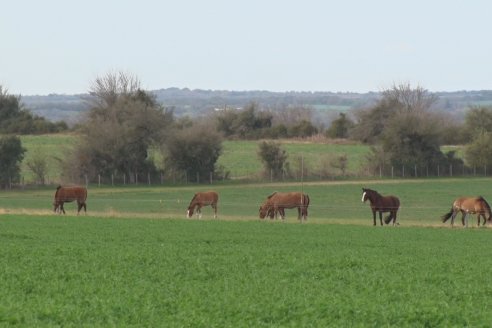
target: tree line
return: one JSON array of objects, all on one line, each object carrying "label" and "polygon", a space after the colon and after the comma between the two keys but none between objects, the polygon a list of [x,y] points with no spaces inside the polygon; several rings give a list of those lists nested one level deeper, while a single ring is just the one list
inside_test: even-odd
[{"label": "tree line", "polygon": [[[387,167],[433,168],[455,166],[491,166],[492,162],[492,107],[471,107],[467,113],[464,122],[455,122],[436,106],[437,97],[422,87],[415,88],[408,84],[396,85],[382,92],[381,98],[371,106],[351,113],[342,112],[327,128],[317,123],[312,110],[308,107],[285,108],[281,111],[264,110],[256,103],[251,103],[242,109],[225,108],[200,118],[176,117],[172,108],[165,107],[158,103],[154,95],[142,89],[138,77],[123,73],[109,73],[94,80],[90,88],[90,109],[85,120],[74,128],[80,136],[79,142],[62,162],[62,179],[86,178],[93,179],[98,176],[128,176],[130,180],[138,173],[159,174],[168,177],[179,172],[196,181],[208,181],[211,174],[218,179],[228,178],[230,172],[216,163],[222,152],[222,139],[261,139],[302,138],[316,135],[331,138],[351,139],[372,146],[366,162],[367,172],[373,174]],[[66,124],[49,122],[33,115],[21,106],[20,97],[10,95],[0,87],[0,133],[5,136],[0,139],[0,182],[3,186],[19,178],[19,164],[22,160],[25,152],[16,134],[57,132],[68,130]],[[270,141],[261,141],[258,147],[258,158],[264,164],[265,174],[278,177],[290,174],[288,155],[278,142]],[[40,178],[46,170],[46,164],[41,156],[31,160],[28,167]],[[444,153],[440,147],[445,144],[465,144],[464,158],[458,158],[454,152]],[[339,156],[330,164],[344,172],[347,166],[347,156]]]}]

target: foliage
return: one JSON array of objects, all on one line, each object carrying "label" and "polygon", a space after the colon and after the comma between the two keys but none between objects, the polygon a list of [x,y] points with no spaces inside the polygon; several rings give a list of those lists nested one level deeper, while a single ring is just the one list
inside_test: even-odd
[{"label": "foliage", "polygon": [[270,175],[277,179],[282,177],[288,170],[288,164],[287,160],[288,156],[285,150],[277,143],[264,141],[258,144],[258,156],[262,162],[264,166],[265,174]]},{"label": "foliage", "polygon": [[241,110],[227,109],[225,110],[217,116],[217,130],[226,137],[235,137],[243,139],[253,139],[261,136],[261,131],[267,128],[270,128],[272,124],[272,116],[265,112],[259,112],[257,103],[251,103],[246,108]]},{"label": "foliage", "polygon": [[492,132],[492,107],[482,106],[472,106],[467,112],[465,118],[464,129],[467,142],[468,141],[472,141],[476,138],[487,132]]},{"label": "foliage", "polygon": [[349,136],[349,131],[354,125],[353,121],[349,119],[345,113],[339,113],[339,118],[333,121],[330,126],[325,132],[325,135],[330,138],[348,138]]},{"label": "foliage", "polygon": [[465,147],[465,151],[464,153],[465,159],[468,165],[474,167],[482,167],[486,166],[490,168],[492,165],[492,132],[483,132],[477,136],[474,141]]},{"label": "foliage", "polygon": [[10,185],[11,182],[15,182],[19,181],[20,175],[20,164],[24,156],[25,150],[22,146],[20,138],[16,136],[4,136],[0,138],[0,186],[6,188]]},{"label": "foliage", "polygon": [[218,134],[207,127],[196,126],[177,131],[169,139],[166,145],[166,168],[187,173],[188,180],[199,182],[210,181],[210,174],[214,174],[215,178],[224,178],[228,175],[216,165],[218,159],[222,152],[222,139]]},{"label": "foliage", "polygon": [[360,120],[354,129],[354,135],[363,141],[376,143],[381,146],[373,148],[374,153],[370,160],[369,166],[374,166],[377,162],[380,166],[389,165],[400,167],[409,166],[410,168],[419,167],[433,167],[450,164],[440,149],[443,132],[443,119],[440,115],[431,111],[431,106],[436,100],[435,96],[420,87],[413,89],[407,84],[403,84],[384,91],[382,99],[372,108],[359,114]]},{"label": "foliage", "polygon": [[45,181],[48,171],[48,163],[47,159],[46,154],[44,154],[39,150],[34,151],[30,158],[27,160],[26,164],[29,169],[33,174],[35,178],[37,183],[44,185]]},{"label": "foliage", "polygon": [[60,132],[68,129],[67,126],[64,122],[53,123],[48,121],[41,117],[34,115],[22,106],[20,96],[10,95],[7,90],[0,86],[0,133],[7,134],[17,133],[18,134],[36,134]]},{"label": "foliage", "polygon": [[94,104],[89,113],[87,122],[81,127],[82,139],[73,156],[66,167],[72,171],[67,174],[78,176],[85,174],[92,178],[98,174],[128,174],[132,178],[136,172],[152,172],[156,170],[154,163],[149,158],[149,149],[154,145],[161,144],[174,120],[173,113],[159,106],[156,102],[154,97],[139,88],[139,82],[133,77],[120,73],[120,75],[110,74],[102,78],[96,79],[92,92]]}]

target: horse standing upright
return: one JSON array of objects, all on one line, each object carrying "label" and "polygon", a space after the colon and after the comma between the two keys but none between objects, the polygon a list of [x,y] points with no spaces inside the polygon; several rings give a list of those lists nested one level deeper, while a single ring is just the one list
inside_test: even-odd
[{"label": "horse standing upright", "polygon": [[271,219],[279,213],[283,221],[285,217],[285,209],[296,208],[298,209],[298,219],[301,223],[307,220],[308,212],[308,207],[310,203],[309,195],[298,192],[289,192],[285,193],[277,192],[272,193],[274,194],[269,195],[262,205],[260,206],[259,213],[259,217],[262,219],[269,215]]},{"label": "horse standing upright", "polygon": [[[447,221],[451,217],[451,226],[454,227],[454,220],[458,212],[462,212],[462,223],[465,227],[465,220],[468,214],[477,214],[477,225],[480,226],[481,219],[479,218],[483,217],[483,226],[487,222],[492,222],[492,214],[491,209],[488,203],[481,195],[477,197],[460,197],[456,199],[453,203],[450,211],[441,217],[443,223]],[[466,226],[468,226],[468,220],[466,220]],[[486,219],[486,215],[489,217]]]},{"label": "horse standing upright", "polygon": [[191,218],[196,208],[196,211],[198,214],[200,220],[202,215],[201,212],[201,207],[210,205],[214,210],[214,218],[217,218],[217,206],[219,195],[214,191],[209,191],[205,192],[199,192],[195,194],[190,203],[187,212],[187,218]]},{"label": "horse standing upright", "polygon": [[377,191],[365,188],[362,188],[363,193],[362,196],[362,203],[369,199],[371,208],[373,215],[373,225],[376,226],[376,212],[379,212],[380,225],[383,226],[382,213],[387,212],[391,213],[385,218],[385,223],[388,224],[393,220],[393,225],[396,225],[397,213],[399,209],[400,203],[399,199],[395,196],[383,196],[377,192]]},{"label": "horse standing upright", "polygon": [[55,213],[57,212],[65,214],[64,203],[69,202],[76,201],[78,207],[77,211],[77,215],[79,214],[81,209],[84,208],[84,212],[86,213],[87,190],[85,187],[75,186],[67,186],[63,187],[59,185],[56,190],[54,198],[54,202],[53,204]]}]

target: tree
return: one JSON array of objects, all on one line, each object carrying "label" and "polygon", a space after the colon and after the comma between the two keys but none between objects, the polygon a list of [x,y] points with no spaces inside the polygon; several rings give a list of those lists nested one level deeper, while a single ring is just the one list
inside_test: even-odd
[{"label": "tree", "polygon": [[15,133],[22,134],[29,134],[50,133],[62,131],[67,129],[67,125],[63,122],[53,123],[48,121],[41,117],[34,115],[22,106],[21,97],[19,96],[10,95],[7,90],[0,86],[0,133],[7,134]]},{"label": "tree", "polygon": [[481,136],[484,132],[492,132],[492,107],[482,106],[474,106],[466,113],[465,118],[465,122],[463,130],[465,131],[465,136],[467,140],[471,141],[476,138]]},{"label": "tree", "polygon": [[383,96],[375,106],[358,117],[369,117],[368,121],[359,122],[357,134],[363,136],[362,141],[370,141],[381,146],[372,148],[373,154],[370,165],[382,159],[388,160],[381,165],[389,164],[398,168],[406,166],[412,168],[416,166],[423,167],[435,167],[440,164],[449,164],[447,158],[440,150],[443,131],[442,123],[444,121],[439,113],[433,112],[431,108],[436,99],[434,95],[419,87],[412,89],[405,83],[383,92]]},{"label": "tree", "polygon": [[195,126],[177,131],[170,138],[166,145],[165,155],[166,159],[165,162],[167,167],[177,171],[185,172],[190,180],[194,180],[198,177],[199,182],[209,181],[211,172],[216,177],[218,173],[222,174],[217,166],[217,161],[222,151],[222,140],[220,135],[207,127],[201,126]]},{"label": "tree", "polygon": [[395,85],[391,88],[383,91],[381,99],[372,107],[366,110],[362,110],[356,113],[357,122],[352,131],[352,137],[365,143],[376,143],[380,141],[383,134],[391,119],[399,115],[413,113],[417,115],[430,113],[430,109],[437,99],[436,96],[430,93],[425,89],[419,86],[412,88],[409,84],[403,83],[404,84]]},{"label": "tree", "polygon": [[492,132],[485,132],[485,131],[478,135],[472,143],[466,146],[464,153],[465,159],[468,165],[476,167],[482,167],[486,166],[488,167],[492,167]]},{"label": "tree", "polygon": [[349,134],[349,130],[354,126],[354,123],[349,119],[345,113],[339,113],[339,118],[333,121],[330,126],[326,131],[326,136],[330,138],[348,138]]},{"label": "tree", "polygon": [[45,180],[48,169],[48,165],[47,161],[46,156],[39,151],[34,151],[32,155],[26,163],[27,167],[31,170],[35,177],[37,182],[43,185],[45,184]]},{"label": "tree", "polygon": [[264,166],[265,172],[267,174],[272,174],[274,178],[281,178],[288,167],[286,150],[282,149],[278,143],[272,142],[262,141],[259,145],[258,155]]},{"label": "tree", "polygon": [[24,154],[26,150],[22,147],[21,140],[16,136],[5,136],[0,138],[0,185],[5,188],[9,187],[12,182],[19,181],[20,175],[20,164],[24,158]]},{"label": "tree", "polygon": [[160,145],[169,133],[174,120],[172,111],[166,110],[157,104],[155,97],[140,89],[138,80],[134,77],[120,73],[119,75],[109,74],[96,80],[92,86],[93,106],[89,111],[87,120],[81,127],[82,141],[78,147],[69,167],[78,169],[78,175],[87,174],[92,178],[99,174],[128,174],[131,178],[137,173],[151,173],[155,171],[156,167],[149,157],[149,149],[154,146]]}]

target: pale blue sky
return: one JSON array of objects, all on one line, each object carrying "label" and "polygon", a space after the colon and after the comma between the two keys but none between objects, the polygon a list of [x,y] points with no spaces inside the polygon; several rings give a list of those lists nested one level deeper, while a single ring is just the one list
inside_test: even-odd
[{"label": "pale blue sky", "polygon": [[196,89],[293,91],[352,91],[356,92],[379,91],[395,83],[406,82],[435,91],[492,89],[492,0],[415,0],[409,1],[387,0],[304,0],[300,1],[282,0],[204,0],[155,1],[151,0],[87,0],[81,1],[59,0],[16,0],[2,1],[0,15],[0,83],[11,93],[25,95],[57,93],[85,93],[95,78],[111,71],[122,71],[136,75],[146,90],[173,87]]}]

